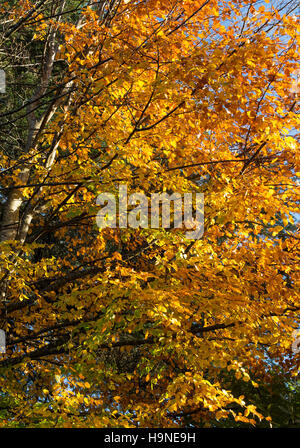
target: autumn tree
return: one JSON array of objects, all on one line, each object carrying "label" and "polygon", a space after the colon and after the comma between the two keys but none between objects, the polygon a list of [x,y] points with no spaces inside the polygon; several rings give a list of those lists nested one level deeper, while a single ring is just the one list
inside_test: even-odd
[{"label": "autumn tree", "polygon": [[[293,333],[299,325],[299,274],[297,248],[299,237],[295,215],[299,209],[296,178],[299,173],[297,87],[296,81],[299,34],[296,0],[279,3],[239,0],[106,0],[94,1],[56,0],[8,1],[1,6],[0,31],[0,68],[6,72],[6,93],[1,94],[0,125],[0,245],[1,328],[6,331],[6,353],[0,354],[0,420],[2,426],[127,427],[156,427],[225,425],[229,420],[253,425],[260,420],[268,424],[270,412],[253,399],[253,391],[265,386],[272,363],[279,365],[285,381],[297,379],[297,353],[292,351]],[[97,228],[97,196],[103,192],[117,193],[120,184],[126,184],[129,192],[143,192],[148,198],[153,192],[205,193],[205,230],[202,239],[188,240],[184,228]]]}]

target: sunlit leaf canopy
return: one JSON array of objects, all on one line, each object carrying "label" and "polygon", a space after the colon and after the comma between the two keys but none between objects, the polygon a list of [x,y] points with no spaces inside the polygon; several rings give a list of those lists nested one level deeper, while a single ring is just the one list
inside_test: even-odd
[{"label": "sunlit leaf canopy", "polygon": [[[271,418],[260,413],[251,397],[233,393],[229,379],[250,383],[254,391],[269,378],[271,365],[290,378],[297,378],[299,354],[292,352],[293,332],[299,325],[299,271],[297,214],[299,210],[298,87],[296,80],[299,38],[299,20],[296,1],[283,2],[196,0],[106,0],[98,1],[8,1],[1,5],[0,32],[0,67],[6,71],[7,87],[0,108],[1,324],[7,335],[6,353],[0,354],[0,420],[2,426],[137,427],[211,426],[212,422],[233,421],[253,425]],[[126,184],[129,192],[144,192],[148,198],[153,192],[205,193],[205,232],[200,240],[188,240],[184,229],[98,228],[96,197],[103,192],[117,193],[120,184]]]}]

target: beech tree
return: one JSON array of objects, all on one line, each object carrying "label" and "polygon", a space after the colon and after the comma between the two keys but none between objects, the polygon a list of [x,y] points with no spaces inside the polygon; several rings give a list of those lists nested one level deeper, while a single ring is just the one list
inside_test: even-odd
[{"label": "beech tree", "polygon": [[[6,73],[6,92],[1,94],[0,125],[0,293],[0,327],[6,334],[6,352],[0,354],[0,421],[2,426],[49,427],[167,427],[226,425],[227,420],[253,425],[260,421],[270,425],[269,411],[258,409],[251,393],[265,385],[271,362],[280,366],[284,378],[297,379],[299,355],[292,347],[299,320],[299,262],[297,251],[299,236],[295,212],[299,213],[297,181],[299,173],[297,83],[299,28],[296,0],[274,4],[252,0],[102,0],[98,1],[60,0],[5,1],[0,10],[0,68]],[[155,192],[204,193],[205,207],[204,235],[198,240],[188,240],[184,228],[97,228],[97,197],[101,192],[116,193],[120,184],[126,184],[129,193],[142,192],[148,197]],[[235,381],[247,382],[246,395],[241,395]]]}]

